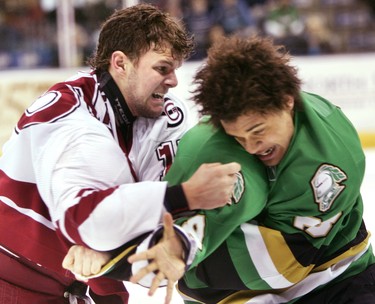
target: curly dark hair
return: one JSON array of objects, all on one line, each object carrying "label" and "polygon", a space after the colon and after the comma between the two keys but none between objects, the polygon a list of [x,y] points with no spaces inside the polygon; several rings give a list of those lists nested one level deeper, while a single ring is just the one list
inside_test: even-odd
[{"label": "curly dark hair", "polygon": [[283,109],[285,102],[285,95],[293,95],[295,102],[295,108],[302,108],[300,93],[301,80],[297,76],[297,69],[289,65],[290,57],[283,46],[275,46],[270,38],[256,36],[241,38],[233,36],[224,38],[216,43],[209,49],[207,61],[195,75],[194,80],[193,100],[200,106],[200,115],[210,115],[210,122],[217,127],[221,127],[220,120],[231,122],[249,111],[265,114]]},{"label": "curly dark hair", "polygon": [[192,53],[194,46],[194,41],[192,36],[188,34],[183,24],[168,14],[149,4],[139,4],[124,9],[115,11],[104,23],[101,28],[96,52],[89,58],[87,62],[91,67],[100,71],[104,71],[108,70],[111,56],[114,51],[122,51],[136,64],[141,56],[149,50],[154,45],[156,51],[161,51],[171,47],[173,57],[178,60],[183,60],[188,58]]}]

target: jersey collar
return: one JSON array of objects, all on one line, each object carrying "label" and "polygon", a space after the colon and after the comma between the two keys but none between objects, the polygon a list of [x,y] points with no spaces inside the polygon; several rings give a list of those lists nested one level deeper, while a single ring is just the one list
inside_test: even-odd
[{"label": "jersey collar", "polygon": [[110,103],[114,111],[116,119],[116,122],[121,128],[130,126],[135,121],[136,117],[131,112],[127,104],[125,99],[121,93],[117,85],[113,79],[109,72],[103,72],[98,75],[99,79],[99,89],[104,92]]}]

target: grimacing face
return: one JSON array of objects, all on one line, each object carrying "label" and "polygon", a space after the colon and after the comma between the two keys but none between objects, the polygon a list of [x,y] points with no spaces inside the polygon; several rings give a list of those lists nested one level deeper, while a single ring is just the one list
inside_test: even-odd
[{"label": "grimacing face", "polygon": [[181,61],[174,59],[170,49],[166,48],[162,51],[157,51],[153,47],[141,56],[135,65],[124,53],[117,51],[120,59],[111,66],[110,71],[126,101],[133,115],[142,117],[153,118],[160,116],[163,110],[164,102],[164,96],[170,88],[177,86],[178,82],[175,72],[177,68],[181,66]]},{"label": "grimacing face", "polygon": [[247,152],[257,157],[267,166],[274,166],[280,163],[288,148],[294,132],[293,111],[294,101],[292,97],[288,96],[288,100],[284,109],[277,112],[263,114],[251,111],[239,116],[236,120],[228,122],[229,121],[221,121],[222,126],[227,134],[234,137],[243,147]]}]

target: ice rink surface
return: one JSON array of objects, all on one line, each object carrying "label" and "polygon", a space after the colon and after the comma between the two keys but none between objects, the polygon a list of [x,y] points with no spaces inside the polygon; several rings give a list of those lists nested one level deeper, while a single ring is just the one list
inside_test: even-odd
[{"label": "ice rink surface", "polygon": [[[375,148],[365,149],[367,162],[366,168],[366,172],[363,184],[362,185],[362,194],[364,202],[364,217],[368,230],[372,231],[374,236],[372,242],[375,246],[375,181]],[[160,288],[154,296],[150,297],[146,294],[148,290],[142,287],[129,283],[125,283],[130,293],[130,299],[129,304],[164,304],[165,290],[164,288]],[[183,302],[179,296],[177,292],[175,292],[172,300],[172,304],[183,304]]]}]

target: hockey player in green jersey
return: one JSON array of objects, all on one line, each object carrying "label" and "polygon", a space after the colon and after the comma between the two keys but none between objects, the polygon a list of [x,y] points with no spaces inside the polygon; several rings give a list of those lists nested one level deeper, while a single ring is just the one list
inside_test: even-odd
[{"label": "hockey player in green jersey", "polygon": [[[249,39],[230,38],[224,39],[210,49],[207,61],[195,78],[194,100],[207,118],[187,133],[180,142],[175,161],[166,178],[171,186],[189,178],[200,163],[238,161],[242,168],[228,205],[219,209],[182,215],[175,222],[196,237],[200,246],[189,268],[178,284],[178,288],[186,303],[217,303],[221,304],[258,303],[264,304],[293,303],[335,303],[375,303],[375,260],[367,230],[362,218],[363,206],[360,190],[365,168],[365,157],[355,129],[339,108],[320,96],[301,91],[296,69],[289,64],[290,57],[268,39],[253,37]],[[152,248],[134,259],[154,258]],[[142,275],[159,270],[154,266],[142,269]]]},{"label": "hockey player in green jersey", "polygon": [[[196,75],[194,100],[201,108],[201,113],[209,115],[211,124],[236,140],[240,145],[232,144],[225,152],[230,151],[233,159],[241,158],[243,151],[248,152],[249,166],[242,165],[245,190],[259,195],[257,189],[248,189],[246,174],[250,178],[260,174],[251,161],[254,157],[261,161],[268,173],[269,190],[266,203],[261,212],[257,214],[264,197],[260,195],[260,201],[253,197],[249,207],[253,204],[253,221],[245,220],[245,214],[237,213],[233,205],[250,204],[244,197],[228,206],[222,208],[219,212],[231,209],[230,228],[227,222],[216,222],[217,230],[223,225],[232,230],[222,243],[213,244],[212,238],[219,238],[206,226],[215,220],[215,213],[201,211],[196,216],[178,220],[182,227],[189,224],[199,232],[203,250],[198,253],[192,265],[177,286],[187,303],[375,303],[375,259],[362,216],[363,206],[360,190],[365,168],[365,156],[355,129],[339,108],[323,98],[300,90],[301,82],[297,76],[297,70],[289,64],[290,56],[267,39],[255,37],[249,39],[228,38],[213,47],[209,52],[208,61]],[[206,161],[212,156],[213,161],[227,161],[221,154],[220,146],[206,147],[203,140],[206,127],[198,125],[186,135],[180,143],[176,159],[166,178],[172,185],[188,177],[207,152]]]}]

